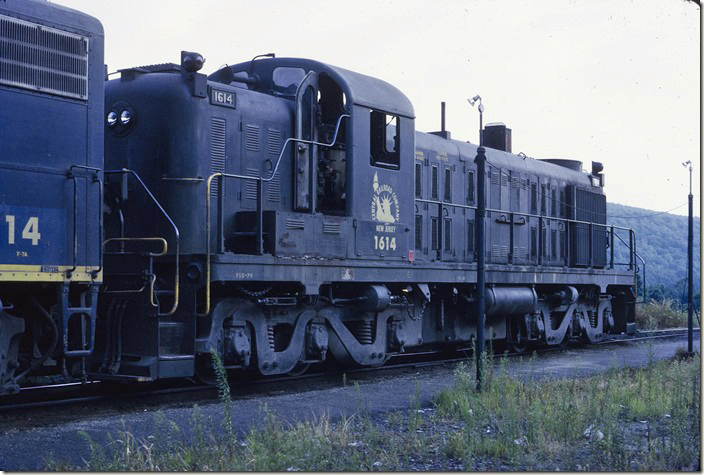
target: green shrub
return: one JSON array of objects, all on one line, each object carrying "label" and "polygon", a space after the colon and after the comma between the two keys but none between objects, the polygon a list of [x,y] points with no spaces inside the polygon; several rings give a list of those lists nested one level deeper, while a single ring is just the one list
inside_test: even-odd
[{"label": "green shrub", "polygon": [[650,303],[638,305],[636,309],[636,320],[639,329],[650,330],[672,328],[679,328],[687,326],[687,312],[680,310],[673,300],[667,299],[661,302],[652,301]]}]

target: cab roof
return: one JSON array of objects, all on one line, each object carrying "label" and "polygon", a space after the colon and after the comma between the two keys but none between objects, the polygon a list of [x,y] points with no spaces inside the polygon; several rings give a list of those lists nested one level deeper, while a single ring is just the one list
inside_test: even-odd
[{"label": "cab roof", "polygon": [[306,72],[313,71],[319,74],[326,74],[338,84],[347,97],[347,101],[360,106],[366,107],[409,118],[415,118],[413,106],[408,98],[398,89],[385,81],[335,66],[310,59],[292,58],[269,58],[237,64],[223,68],[210,75],[209,79],[218,82],[227,82],[227,78],[236,73],[247,72],[258,77],[259,82],[249,88],[266,93],[273,93],[273,71],[278,67],[301,68]]}]

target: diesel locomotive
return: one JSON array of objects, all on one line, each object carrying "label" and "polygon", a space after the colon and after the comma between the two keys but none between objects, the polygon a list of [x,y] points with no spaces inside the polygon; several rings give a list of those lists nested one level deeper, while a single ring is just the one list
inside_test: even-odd
[{"label": "diesel locomotive", "polygon": [[[24,376],[54,373],[106,380],[149,381],[165,378],[211,377],[211,352],[216,352],[228,370],[249,370],[268,375],[296,372],[323,361],[374,366],[406,351],[439,351],[470,346],[477,336],[477,193],[479,180],[484,180],[487,204],[486,249],[486,337],[521,351],[530,345],[563,345],[575,340],[597,342],[609,334],[635,331],[636,235],[629,229],[607,225],[603,166],[595,161],[587,172],[578,160],[537,159],[511,153],[511,130],[499,123],[482,130],[488,165],[486,176],[477,176],[477,145],[452,139],[448,131],[422,133],[415,130],[413,105],[403,93],[384,81],[317,61],[266,55],[204,75],[202,55],[184,51],[179,62],[128,68],[107,82],[102,55],[102,30],[96,19],[42,2],[7,0],[0,4],[0,137],[5,145],[0,160],[0,223],[13,233],[0,237],[0,392],[14,390]],[[614,248],[623,245],[630,262],[614,262]]]}]

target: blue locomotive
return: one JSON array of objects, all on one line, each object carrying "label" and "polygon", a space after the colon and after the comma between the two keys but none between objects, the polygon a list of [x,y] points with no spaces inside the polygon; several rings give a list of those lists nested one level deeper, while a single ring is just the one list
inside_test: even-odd
[{"label": "blue locomotive", "polygon": [[[602,164],[594,162],[588,172],[575,160],[538,160],[510,153],[510,129],[498,123],[483,130],[489,167],[485,177],[476,176],[476,145],[451,139],[449,132],[420,133],[415,130],[413,105],[399,90],[384,81],[316,61],[267,55],[204,75],[202,55],[183,51],[180,62],[129,68],[105,84],[103,103],[102,46],[99,25],[83,16],[81,34],[62,16],[64,32],[83,38],[89,63],[85,97],[67,97],[5,81],[0,70],[0,93],[15,103],[0,112],[0,135],[19,151],[2,160],[0,210],[30,219],[14,209],[37,210],[44,253],[31,254],[38,271],[58,278],[52,286],[17,276],[21,262],[3,250],[0,276],[0,351],[15,362],[2,367],[5,391],[18,383],[18,376],[52,368],[93,378],[138,381],[197,376],[207,380],[211,376],[210,353],[216,351],[228,369],[253,369],[266,376],[299,371],[332,358],[341,364],[380,365],[397,353],[468,347],[476,336],[476,218],[478,180],[485,180],[488,211],[486,238],[487,283],[486,337],[521,351],[531,344],[560,345],[573,340],[599,341],[608,334],[634,331],[635,236],[631,230],[607,226]],[[46,125],[48,109],[58,124],[32,141],[36,127],[10,127],[19,116]],[[53,171],[38,193],[29,190],[39,164]],[[614,262],[614,247],[625,246],[630,262]],[[16,230],[27,227],[26,249],[32,249],[33,226],[17,221]],[[80,130],[67,124],[69,117],[84,124]],[[13,59],[0,49],[0,65]],[[64,345],[49,345],[56,334]],[[31,155],[32,167],[19,166]]]},{"label": "blue locomotive", "polygon": [[68,373],[74,364],[93,353],[98,294],[102,278],[101,240],[102,200],[104,67],[102,26],[97,20],[78,12],[44,2],[4,0],[0,7],[0,393],[15,389],[23,376],[49,371]]}]

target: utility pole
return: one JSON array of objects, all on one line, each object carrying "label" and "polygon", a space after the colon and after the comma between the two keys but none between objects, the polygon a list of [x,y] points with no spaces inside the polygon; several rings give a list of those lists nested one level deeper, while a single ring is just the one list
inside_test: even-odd
[{"label": "utility pole", "polygon": [[484,328],[485,324],[485,289],[486,285],[485,278],[485,231],[486,197],[485,185],[486,181],[486,157],[483,145],[483,114],[484,108],[481,102],[481,97],[477,95],[467,101],[473,106],[479,100],[478,108],[480,115],[480,143],[475,160],[477,167],[477,188],[478,200],[475,218],[476,224],[476,247],[478,256],[477,263],[477,342],[475,355],[476,359],[476,370],[477,390],[481,391],[483,383],[483,359],[485,348]]},{"label": "utility pole", "polygon": [[693,206],[692,183],[692,163],[688,160],[682,164],[689,170],[689,184],[688,207],[688,293],[688,351],[691,355],[693,352]]}]

